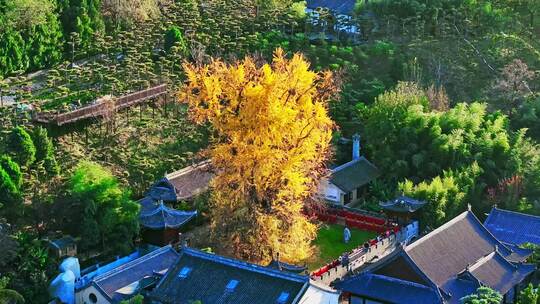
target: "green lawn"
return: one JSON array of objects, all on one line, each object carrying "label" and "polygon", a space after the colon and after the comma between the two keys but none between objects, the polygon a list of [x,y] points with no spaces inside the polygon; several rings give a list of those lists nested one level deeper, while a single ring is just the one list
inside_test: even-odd
[{"label": "green lawn", "polygon": [[319,230],[317,238],[314,242],[318,252],[314,258],[307,261],[308,267],[310,271],[314,270],[337,258],[344,252],[349,251],[363,244],[367,240],[374,238],[377,234],[373,232],[366,231],[350,228],[351,232],[351,240],[347,245],[343,241],[343,232],[344,226],[334,224],[330,225],[324,224]]}]

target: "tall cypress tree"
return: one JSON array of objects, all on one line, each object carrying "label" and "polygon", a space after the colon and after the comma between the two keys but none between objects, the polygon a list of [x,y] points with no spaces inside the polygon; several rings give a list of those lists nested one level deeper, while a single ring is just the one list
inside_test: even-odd
[{"label": "tall cypress tree", "polygon": [[43,165],[46,171],[49,175],[58,175],[60,171],[59,167],[54,155],[54,149],[52,141],[48,136],[47,130],[41,127],[38,127],[33,130],[32,134],[32,138],[36,149],[36,154],[35,154],[37,162],[43,162]]},{"label": "tall cypress tree", "polygon": [[60,0],[58,1],[60,8],[62,23],[66,37],[71,33],[74,32],[79,34],[80,42],[80,48],[84,51],[88,50],[92,43],[94,33],[104,31],[104,23],[99,9],[100,5],[100,0]]},{"label": "tall cypress tree", "polygon": [[22,177],[22,173],[18,164],[13,161],[8,155],[3,155],[1,156],[0,157],[0,168],[1,168],[7,173],[14,184],[18,189],[20,189],[22,185],[23,180]]},{"label": "tall cypress tree", "polygon": [[27,167],[36,161],[36,148],[33,142],[31,137],[28,133],[24,128],[19,126],[12,129],[11,134],[9,135],[7,148],[9,152],[15,161],[20,165],[24,167]]},{"label": "tall cypress tree", "polygon": [[0,168],[0,209],[4,215],[6,215],[9,217],[18,213],[17,203],[22,200],[21,194],[7,172],[2,168]]}]

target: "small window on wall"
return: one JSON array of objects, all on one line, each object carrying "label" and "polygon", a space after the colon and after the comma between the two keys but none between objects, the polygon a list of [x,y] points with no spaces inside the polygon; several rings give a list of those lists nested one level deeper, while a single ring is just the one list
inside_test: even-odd
[{"label": "small window on wall", "polygon": [[97,303],[98,300],[96,295],[94,293],[90,293],[89,295],[89,299],[91,303]]}]

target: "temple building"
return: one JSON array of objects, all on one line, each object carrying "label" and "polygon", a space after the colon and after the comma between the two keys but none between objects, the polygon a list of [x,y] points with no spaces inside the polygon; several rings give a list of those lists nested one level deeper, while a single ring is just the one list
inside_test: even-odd
[{"label": "temple building", "polygon": [[366,185],[377,178],[380,174],[379,170],[370,162],[364,157],[360,155],[360,135],[353,135],[353,142],[352,160],[331,170],[329,175],[321,180],[319,188],[319,194],[323,199],[332,204],[341,205],[346,205],[353,204],[360,201],[361,197]]},{"label": "temple building", "polygon": [[340,292],[332,288],[310,280],[308,276],[249,263],[182,246],[178,252],[171,245],[158,248],[150,246],[104,265],[97,264],[81,271],[78,260],[72,257],[65,260],[59,268],[61,273],[54,279],[50,286],[50,292],[53,299],[52,303],[83,304],[115,304],[141,294],[145,297],[145,303],[164,304],[214,303],[231,304],[338,304]]},{"label": "temple building", "polygon": [[201,251],[184,246],[180,251],[180,256],[175,263],[156,287],[149,295],[149,299],[154,303],[171,304],[183,304],[199,301],[203,303],[242,304],[287,304],[298,303],[309,287],[309,277],[253,264]]},{"label": "temple building", "polygon": [[416,215],[417,211],[427,203],[422,201],[411,198],[405,196],[401,196],[397,198],[386,202],[382,202],[379,204],[386,214],[388,219],[392,221],[401,225],[405,225],[409,223],[413,220],[417,220],[418,218]]},{"label": "temple building", "polygon": [[530,243],[540,245],[540,217],[501,209],[494,207],[488,216],[484,224],[489,231],[502,242],[517,249],[517,247],[526,243]]},{"label": "temple building", "polygon": [[76,304],[89,303],[117,303],[123,300],[128,299],[135,295],[152,288],[163,275],[173,264],[178,257],[178,253],[170,246],[166,246],[141,256],[140,253],[134,253],[137,257],[125,263],[113,263],[109,266],[107,265],[83,276],[76,284]]},{"label": "temple building", "polygon": [[475,292],[478,287],[487,286],[497,291],[503,295],[505,303],[511,303],[515,301],[518,290],[528,279],[530,274],[534,272],[536,266],[524,262],[531,252],[525,250],[515,251],[498,240],[486,229],[470,210],[461,214],[410,245],[400,248],[377,262],[366,267],[358,274],[336,283],[336,287],[343,292],[342,297],[349,303],[459,303],[461,298]]},{"label": "temple building", "polygon": [[144,243],[159,246],[163,246],[170,244],[178,243],[180,241],[179,237],[181,230],[181,228],[197,215],[197,211],[181,211],[166,207],[162,200],[156,204],[152,200],[146,199],[140,200],[141,208],[139,215],[139,221],[141,228],[141,235]]},{"label": "temple building", "polygon": [[144,293],[152,289],[165,273],[174,263],[180,255],[170,246],[160,248],[152,248],[140,249],[127,256],[122,257],[103,265],[97,264],[81,271],[77,258],[71,257],[64,260],[58,269],[62,272],[52,281],[49,289],[54,303],[81,304],[92,304],[96,303],[103,304],[119,303],[141,293]]},{"label": "temple building", "polygon": [[162,246],[173,243],[179,242],[179,235],[183,226],[197,215],[197,211],[180,211],[166,206],[165,203],[173,204],[180,201],[192,200],[198,195],[208,190],[210,182],[214,175],[211,169],[211,165],[210,161],[203,161],[166,175],[165,177],[153,184],[147,192],[145,197],[139,201],[141,208],[139,216],[139,220],[143,242],[158,246]]},{"label": "temple building", "polygon": [[190,200],[194,198],[198,195],[208,190],[210,182],[214,175],[211,169],[211,162],[207,160],[187,167],[166,175],[164,178],[153,184],[147,193],[147,197],[151,198],[155,201],[175,202],[185,200]]},{"label": "temple building", "polygon": [[75,239],[68,235],[61,238],[49,241],[49,249],[53,254],[57,258],[62,258],[68,256],[73,256],[77,255],[77,243]]}]

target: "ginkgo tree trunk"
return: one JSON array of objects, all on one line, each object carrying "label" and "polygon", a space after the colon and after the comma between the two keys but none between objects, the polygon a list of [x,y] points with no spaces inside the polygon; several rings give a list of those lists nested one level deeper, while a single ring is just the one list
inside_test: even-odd
[{"label": "ginkgo tree trunk", "polygon": [[238,257],[256,261],[268,261],[273,253],[279,252],[282,259],[292,262],[304,260],[312,254],[311,242],[315,238],[317,227],[303,213],[304,205],[317,201],[318,180],[326,173],[325,163],[331,154],[330,141],[334,124],[328,114],[328,101],[337,90],[335,78],[330,72],[316,73],[309,70],[309,64],[301,54],[294,54],[290,60],[285,57],[283,50],[277,49],[271,64],[257,64],[253,58],[247,57],[242,61],[231,64],[216,60],[205,66],[198,66],[188,63],[184,64],[187,80],[178,97],[180,101],[189,104],[190,118],[197,123],[210,123],[215,133],[215,140],[208,150],[216,175],[212,182],[213,190],[211,209],[213,235],[232,253]]}]

